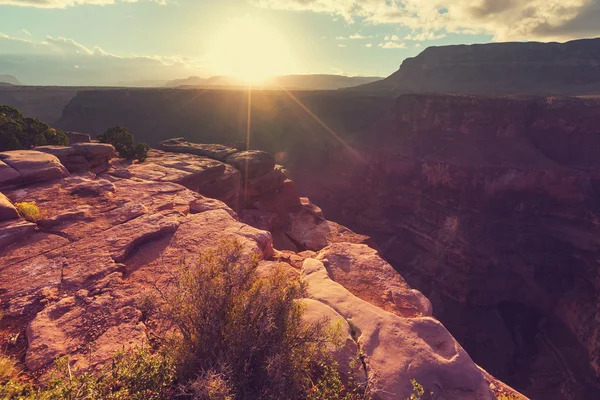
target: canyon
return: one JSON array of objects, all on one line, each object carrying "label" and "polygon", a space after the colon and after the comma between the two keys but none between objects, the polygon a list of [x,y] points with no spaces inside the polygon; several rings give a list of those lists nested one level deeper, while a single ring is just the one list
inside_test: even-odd
[{"label": "canyon", "polygon": [[[109,144],[85,142],[66,147],[50,146],[0,153],[1,188],[0,207],[0,298],[2,302],[1,346],[22,359],[29,373],[44,374],[57,356],[69,354],[75,368],[94,369],[108,362],[116,350],[143,345],[152,338],[152,327],[144,318],[140,297],[169,280],[182,259],[216,247],[225,237],[240,242],[245,260],[259,255],[258,270],[264,273],[280,268],[292,279],[304,279],[307,284],[307,319],[326,316],[341,325],[345,345],[335,355],[343,369],[361,351],[364,366],[358,379],[370,382],[375,399],[406,398],[412,393],[411,379],[416,379],[439,399],[494,399],[496,395],[510,394],[519,398],[525,398],[478,367],[439,321],[432,317],[431,302],[418,291],[410,288],[401,276],[381,257],[369,238],[325,219],[323,212],[308,199],[299,196],[292,181],[270,155],[261,151],[242,151],[220,145],[201,145],[175,139],[165,141],[142,163],[113,158],[114,149]],[[34,200],[43,214],[35,221],[23,220],[15,210],[12,203]],[[73,154],[87,159],[88,171],[71,161]]]},{"label": "canyon", "polygon": [[[373,95],[357,93],[351,98],[338,93],[302,93],[296,96],[305,109],[284,93],[253,92],[251,147],[259,145],[281,161],[303,195],[322,208],[328,219],[372,238],[387,260],[414,287],[431,299],[434,312],[480,366],[533,398],[564,399],[595,398],[598,394],[598,318],[597,309],[598,151],[600,144],[597,98],[533,97],[499,97],[444,95]],[[62,128],[95,133],[108,124],[125,123],[140,137],[154,143],[179,133],[196,142],[243,143],[246,132],[247,93],[193,92],[154,93],[147,99],[132,91],[81,92],[66,108],[59,122]],[[229,105],[236,118],[226,118],[224,104]]]}]

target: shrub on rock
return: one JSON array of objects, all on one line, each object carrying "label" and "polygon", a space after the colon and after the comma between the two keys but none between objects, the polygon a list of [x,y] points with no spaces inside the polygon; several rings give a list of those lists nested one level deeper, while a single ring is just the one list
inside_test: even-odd
[{"label": "shrub on rock", "polygon": [[28,117],[24,117],[20,111],[12,107],[5,105],[0,105],[0,151],[25,149],[29,149],[35,146],[52,145],[60,145],[65,146],[69,143],[67,135],[62,131],[51,127],[47,124],[34,118]]},{"label": "shrub on rock", "polygon": [[114,126],[109,128],[103,133],[99,134],[97,138],[100,142],[112,144],[120,156],[129,160],[137,159],[140,163],[146,160],[149,147],[144,143],[134,144],[134,138],[127,128],[119,126]]}]

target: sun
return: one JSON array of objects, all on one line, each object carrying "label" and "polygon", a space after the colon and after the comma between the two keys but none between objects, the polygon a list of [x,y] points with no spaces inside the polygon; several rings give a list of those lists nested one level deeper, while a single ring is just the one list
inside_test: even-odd
[{"label": "sun", "polygon": [[290,50],[284,38],[281,34],[264,22],[252,16],[231,19],[224,27],[223,30],[217,33],[208,56],[210,62],[219,74],[232,76],[242,80],[247,83],[257,84],[272,76],[290,73],[293,66]]}]

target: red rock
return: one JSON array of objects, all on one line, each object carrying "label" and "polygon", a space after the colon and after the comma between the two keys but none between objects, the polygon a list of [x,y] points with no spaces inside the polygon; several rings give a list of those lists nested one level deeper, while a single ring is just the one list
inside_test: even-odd
[{"label": "red rock", "polygon": [[13,219],[19,218],[19,215],[16,209],[10,201],[4,194],[0,193],[0,222]]},{"label": "red rock", "polygon": [[32,150],[18,150],[0,153],[0,160],[17,171],[22,176],[22,183],[29,184],[60,179],[70,175],[66,169],[55,156]]},{"label": "red rock", "polygon": [[239,152],[229,155],[224,161],[231,165],[241,172],[243,179],[251,179],[259,177],[272,171],[275,166],[275,161],[273,157],[266,152],[255,150]]},{"label": "red rock", "polygon": [[16,170],[0,160],[0,188],[12,187],[18,185],[22,183],[22,176]]},{"label": "red rock", "polygon": [[178,153],[185,153],[194,154],[199,156],[211,158],[216,160],[223,161],[229,156],[237,152],[238,150],[218,144],[203,144],[191,143],[182,138],[174,138],[162,142],[159,144],[159,148],[166,151]]}]

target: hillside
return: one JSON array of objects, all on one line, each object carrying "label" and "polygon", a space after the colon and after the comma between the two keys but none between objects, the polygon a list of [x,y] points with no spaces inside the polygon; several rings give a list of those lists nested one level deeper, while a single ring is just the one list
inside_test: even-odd
[{"label": "hillside", "polygon": [[[264,88],[296,90],[334,90],[352,87],[373,82],[383,78],[377,77],[350,77],[338,75],[317,74],[311,75],[289,75],[279,76],[268,79],[263,83],[257,86]],[[247,85],[242,81],[233,77],[225,76],[216,76],[208,78],[192,77],[170,81],[164,86],[169,87],[222,87],[226,86],[239,87],[243,87]]]},{"label": "hillside", "polygon": [[498,43],[429,47],[417,56],[404,60],[398,71],[383,80],[358,87],[359,90],[390,91],[396,93],[460,93],[483,94],[596,94],[600,93],[600,39],[588,39],[561,43],[540,43],[536,42]]},{"label": "hillside", "polygon": [[21,85],[21,84],[17,79],[17,78],[11,75],[0,75],[0,85],[4,84],[15,85]]}]

